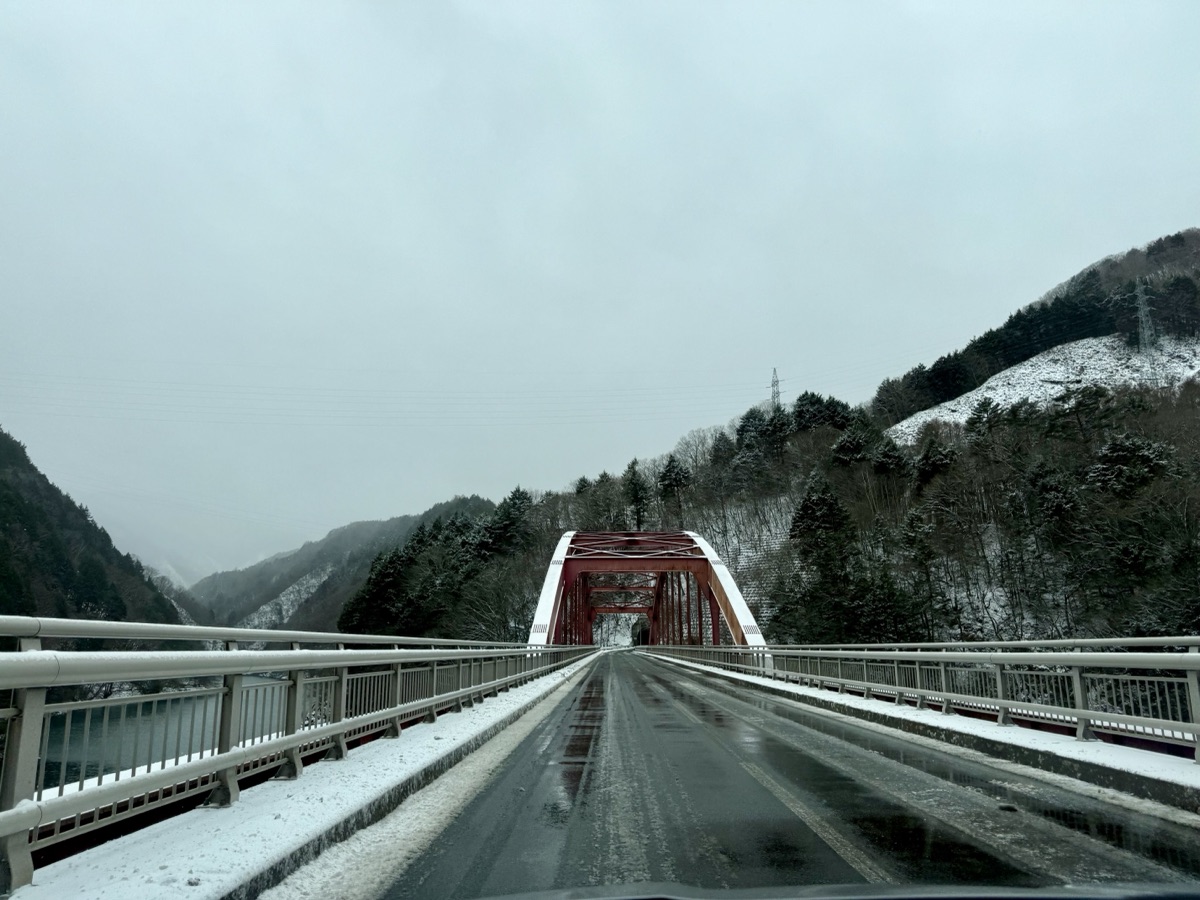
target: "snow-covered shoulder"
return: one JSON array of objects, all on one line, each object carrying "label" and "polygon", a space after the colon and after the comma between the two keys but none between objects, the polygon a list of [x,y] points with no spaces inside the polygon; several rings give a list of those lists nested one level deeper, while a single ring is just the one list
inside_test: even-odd
[{"label": "snow-covered shoulder", "polygon": [[[439,716],[435,722],[407,728],[398,740],[377,740],[353,749],[345,759],[308,765],[299,779],[270,781],[243,790],[239,801],[228,808],[191,810],[35,870],[33,884],[15,890],[14,900],[153,900],[177,896],[195,900],[210,900],[239,895],[244,885],[276,867],[295,868],[290,863],[313,858],[330,840],[330,835],[359,812],[412,780],[414,789],[445,759],[447,765],[484,740],[495,728],[563,688],[596,658],[592,656],[456,713]],[[421,808],[418,792],[409,798],[408,809]]]},{"label": "snow-covered shoulder", "polygon": [[1200,374],[1200,340],[1162,337],[1156,351],[1143,355],[1117,335],[1099,338],[1089,338],[1057,346],[995,375],[978,388],[955,399],[915,414],[888,429],[886,433],[900,444],[913,444],[923,425],[935,420],[962,425],[981,399],[989,398],[1001,407],[1009,407],[1026,398],[1038,405],[1046,405],[1070,389],[1094,385],[1112,388],[1128,386],[1169,386],[1178,385]]}]

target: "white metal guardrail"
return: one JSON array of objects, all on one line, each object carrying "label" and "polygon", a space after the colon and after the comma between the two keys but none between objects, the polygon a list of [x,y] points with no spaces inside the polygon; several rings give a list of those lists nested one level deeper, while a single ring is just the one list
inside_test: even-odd
[{"label": "white metal guardrail", "polygon": [[[377,736],[399,736],[402,725],[458,708],[562,667],[596,650],[592,647],[556,647],[391,637],[13,617],[0,617],[0,638],[15,638],[19,650],[0,653],[0,703],[12,696],[0,716],[5,731],[0,782],[0,893],[31,882],[34,851],[190,798],[224,806],[238,799],[239,783],[256,776],[299,777],[306,762],[322,756],[344,757],[351,743]],[[42,649],[43,638],[124,641],[205,641],[224,649],[79,651]],[[287,649],[237,649],[246,645],[283,644]],[[140,694],[120,687],[137,682]]]},{"label": "white metal guardrail", "polygon": [[1150,648],[1160,651],[1173,648],[1200,649],[1200,636],[1176,636],[1172,637],[1144,637],[1071,639],[975,641],[843,644],[765,645],[769,648],[788,650],[949,650],[958,649],[976,651],[986,649],[1064,649],[1068,650]]},{"label": "white metal guardrail", "polygon": [[1200,637],[1117,639],[1075,642],[978,644],[877,645],[875,649],[833,649],[778,646],[755,648],[682,646],[641,648],[652,654],[803,685],[890,699],[899,704],[914,701],[918,708],[934,705],[944,713],[963,712],[994,716],[999,725],[1012,725],[1017,718],[1036,725],[1073,729],[1078,739],[1092,739],[1100,733],[1190,747],[1200,763]]},{"label": "white metal guardrail", "polygon": [[5,637],[16,638],[22,650],[41,649],[43,640],[84,638],[138,642],[173,641],[195,641],[223,643],[236,650],[238,644],[290,644],[295,650],[307,645],[343,647],[347,645],[376,645],[396,647],[503,647],[526,646],[521,644],[400,636],[391,636],[199,626],[185,626],[154,623],[118,622],[74,619],[0,616],[0,639]]}]

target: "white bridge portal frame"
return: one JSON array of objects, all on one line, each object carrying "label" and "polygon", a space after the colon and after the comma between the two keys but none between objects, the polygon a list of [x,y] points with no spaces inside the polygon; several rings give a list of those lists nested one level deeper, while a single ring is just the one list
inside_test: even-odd
[{"label": "white bridge portal frame", "polygon": [[649,627],[648,643],[658,645],[719,645],[722,641],[722,622],[733,645],[764,646],[761,630],[724,562],[707,542],[694,532],[564,532],[550,562],[530,633],[529,644],[592,644],[594,620],[601,614],[626,613],[646,615]]}]

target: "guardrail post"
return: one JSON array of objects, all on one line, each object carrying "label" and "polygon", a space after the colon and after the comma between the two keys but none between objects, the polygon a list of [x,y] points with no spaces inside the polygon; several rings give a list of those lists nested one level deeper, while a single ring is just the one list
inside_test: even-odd
[{"label": "guardrail post", "polygon": [[[500,657],[496,657],[491,660],[492,682],[493,686],[488,696],[493,697],[498,697],[499,689],[497,682],[501,680],[500,665]],[[484,664],[481,661],[481,672]],[[481,682],[484,680],[481,674]]]},{"label": "guardrail post", "polygon": [[1088,710],[1088,703],[1081,666],[1074,666],[1070,669],[1077,717],[1076,740],[1095,740],[1095,735],[1090,726],[1091,719],[1086,714]]},{"label": "guardrail post", "polygon": [[485,679],[485,668],[486,664],[483,659],[478,659],[478,677],[475,676],[476,661],[471,661],[472,679],[472,686],[480,688],[477,694],[478,702],[482,703],[486,698],[485,693],[482,689]]},{"label": "guardrail post", "polygon": [[[333,721],[342,722],[346,718],[348,698],[348,685],[349,667],[342,667],[338,669],[337,679],[334,683],[333,712]],[[348,754],[348,748],[344,731],[335,736],[332,744],[324,759],[337,760],[345,759]]]},{"label": "guardrail post", "polygon": [[[305,679],[304,672],[300,670],[291,671],[290,685],[287,690],[285,713],[285,734],[290,735],[296,734],[303,728]],[[296,779],[302,774],[303,766],[300,746],[295,746],[286,750],[286,758],[275,777],[281,779]]]},{"label": "guardrail post", "polygon": [[[1194,753],[1194,761],[1200,765],[1200,671],[1192,669],[1186,672],[1189,706],[1191,722],[1195,727],[1193,731],[1193,738],[1196,745]],[[1190,646],[1188,653],[1193,654],[1200,654],[1200,646]]]},{"label": "guardrail post", "polygon": [[[464,686],[463,681],[463,662],[460,658],[456,664],[456,691],[461,692]],[[455,699],[453,707],[453,712],[460,712],[467,706],[473,705],[469,699],[465,703],[460,693]]]},{"label": "guardrail post", "polygon": [[434,723],[437,719],[436,699],[438,684],[438,669],[437,660],[432,660],[429,671],[430,675],[430,689],[429,693],[430,705],[424,719],[424,723]]},{"label": "guardrail post", "polygon": [[998,705],[998,713],[997,724],[1004,726],[1012,726],[1011,708],[1003,702],[1009,699],[1008,695],[1006,674],[1003,663],[994,665],[995,670]]},{"label": "guardrail post", "polygon": [[[400,706],[402,702],[403,679],[402,670],[402,663],[396,663],[393,667],[394,683],[390,699],[391,706],[395,708]],[[392,719],[387,730],[384,735],[385,738],[399,738],[402,733],[401,719],[397,717]]]},{"label": "guardrail post", "polygon": [[[305,679],[303,670],[295,670],[290,673],[290,683],[288,687],[285,704],[284,731],[285,735],[294,735],[302,729],[304,712],[303,699],[305,688]],[[302,774],[303,764],[299,746],[286,750],[286,757],[275,777],[282,780],[296,779]],[[302,646],[297,642],[291,642],[291,650],[299,650]]]},{"label": "guardrail post", "polygon": [[[224,753],[240,745],[244,678],[241,674],[225,675],[219,723],[217,754]],[[217,775],[218,782],[204,804],[215,807],[226,807],[237,801],[239,794],[238,774],[236,765],[221,770]]]},{"label": "guardrail post", "polygon": [[894,680],[896,687],[896,691],[894,701],[895,705],[901,705],[904,701],[904,696],[902,690],[900,668],[899,660],[893,660]]},{"label": "guardrail post", "polygon": [[[36,786],[37,769],[46,699],[46,688],[36,688],[15,691],[13,700],[18,713],[9,723],[7,740],[4,750],[3,775],[0,781],[0,809],[11,810],[20,801],[33,799]],[[33,866],[28,830],[3,837],[0,861],[0,891],[9,892],[32,882]]]},{"label": "guardrail post", "polygon": [[949,698],[949,682],[947,666],[946,662],[938,662],[940,686],[942,694],[942,707],[941,712],[945,715],[954,715],[954,710],[952,704]]}]

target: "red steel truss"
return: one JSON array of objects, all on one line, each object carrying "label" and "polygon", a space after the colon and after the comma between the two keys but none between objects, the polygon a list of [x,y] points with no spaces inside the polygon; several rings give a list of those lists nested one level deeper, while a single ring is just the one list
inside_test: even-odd
[{"label": "red steel truss", "polygon": [[760,631],[726,568],[707,543],[692,532],[569,532],[564,535],[549,568],[530,638],[532,643],[593,644],[593,624],[599,615],[615,613],[644,614],[649,622],[649,642],[655,644],[720,644],[723,632],[734,644],[762,643]]}]

